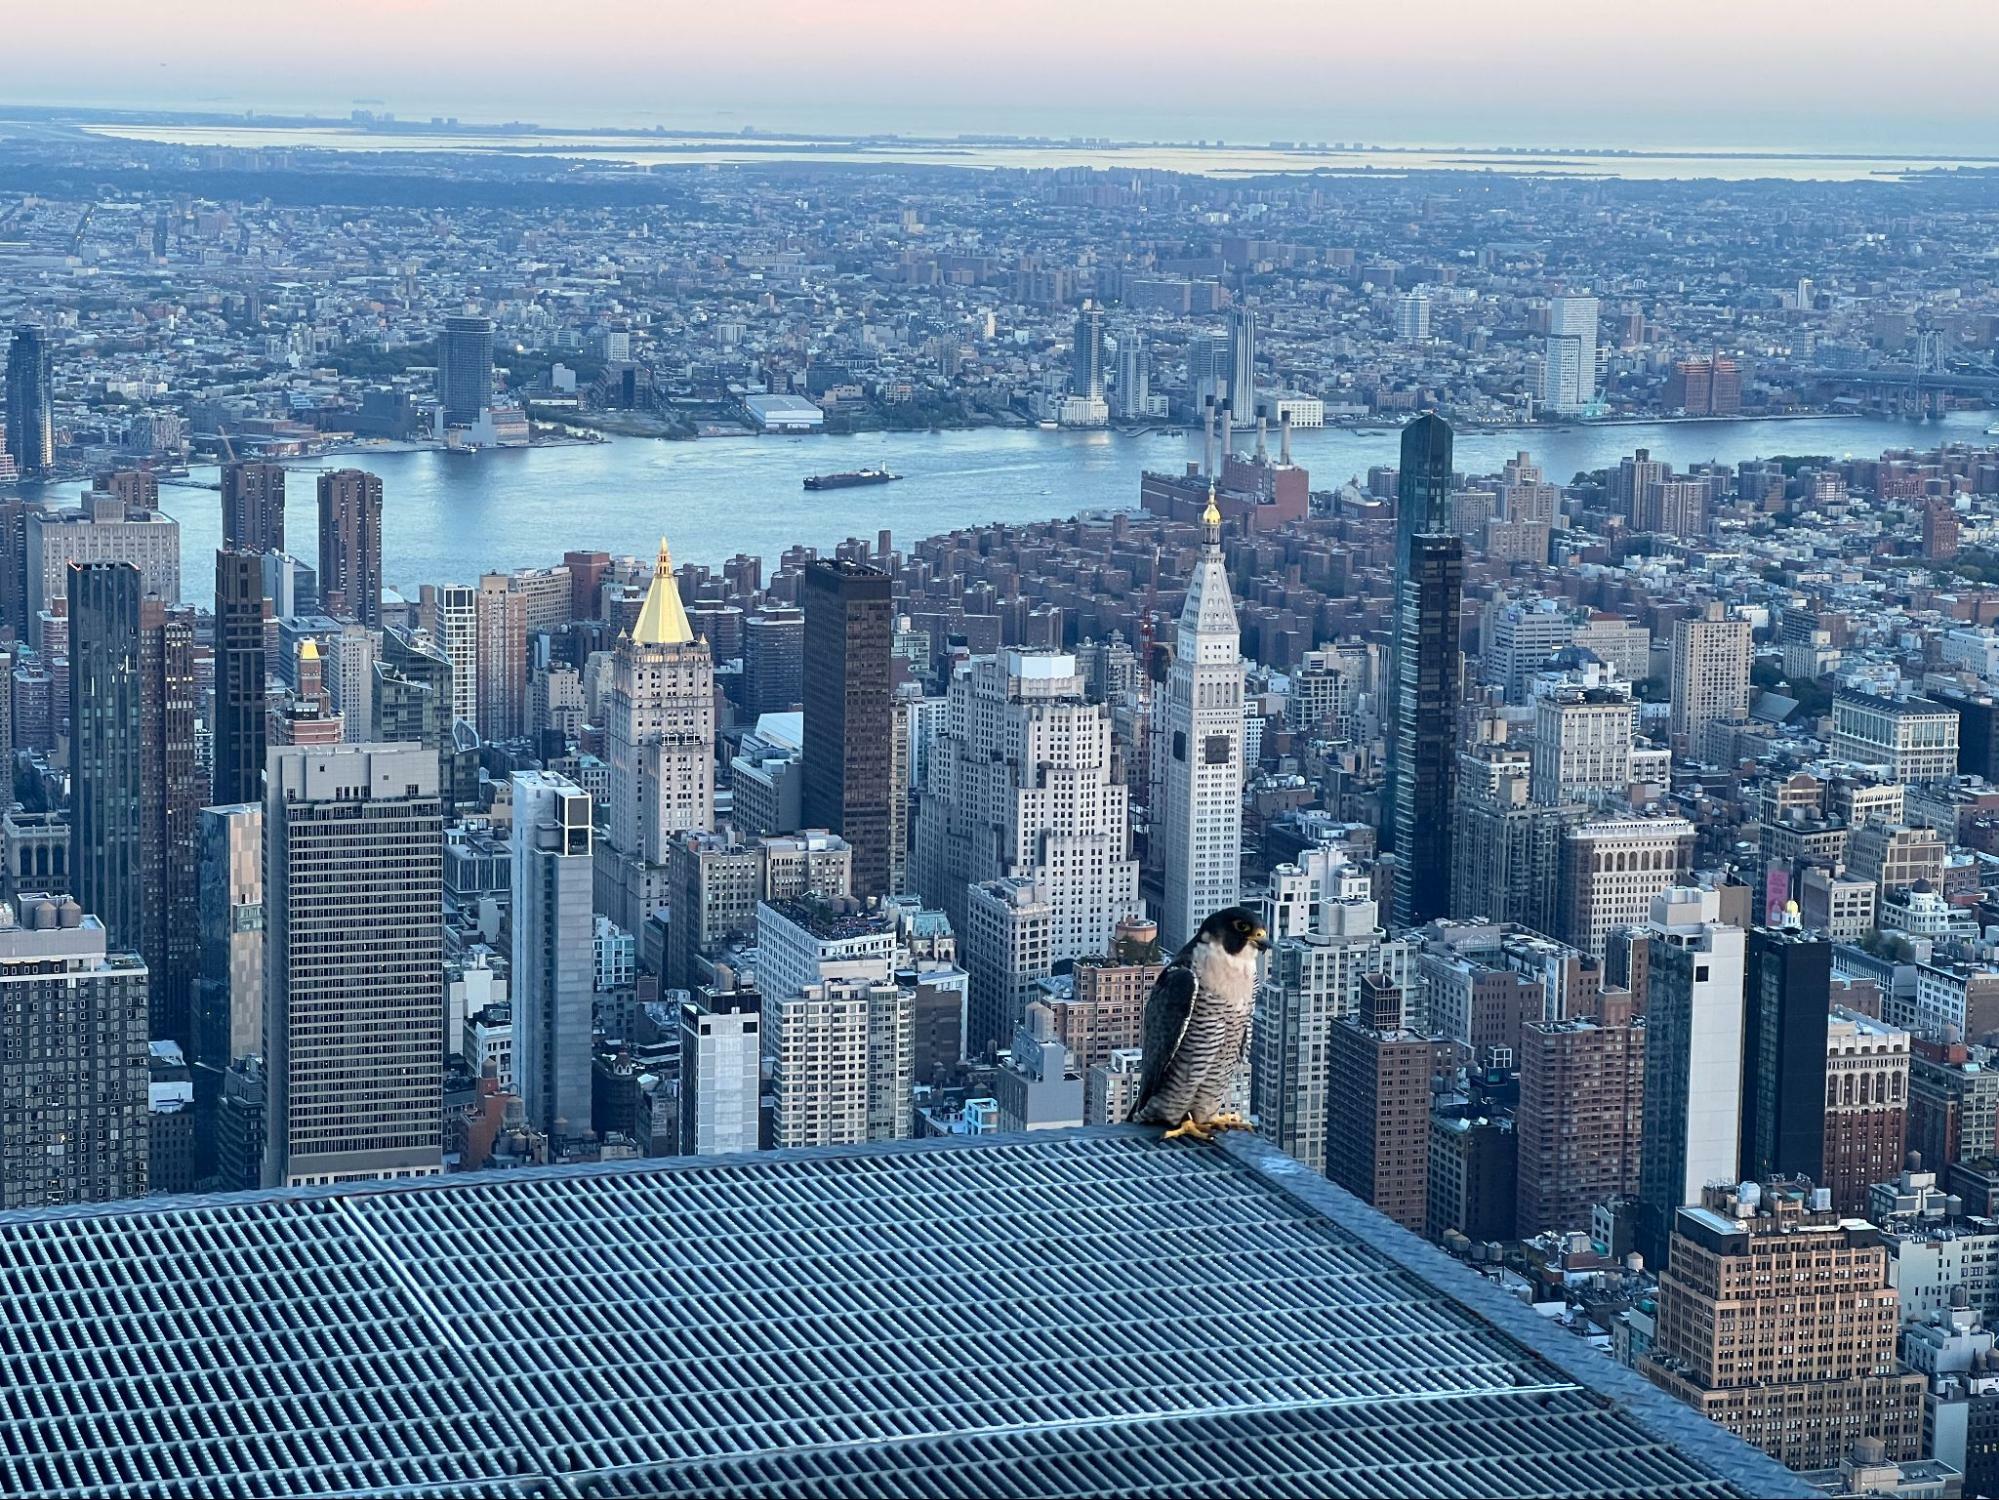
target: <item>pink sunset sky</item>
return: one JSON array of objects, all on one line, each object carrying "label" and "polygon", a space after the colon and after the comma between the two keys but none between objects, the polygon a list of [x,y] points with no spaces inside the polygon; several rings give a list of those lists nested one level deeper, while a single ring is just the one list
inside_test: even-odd
[{"label": "pink sunset sky", "polygon": [[1418,5],[1253,0],[1223,7],[1175,0],[1013,0],[1005,5],[829,0],[694,5],[681,0],[599,0],[574,6],[527,0],[338,0],[308,5],[254,0],[99,0],[87,5],[16,4],[5,27],[14,58],[0,103],[340,113],[361,104],[407,115],[723,129],[998,131],[1130,137],[1468,142],[1999,153],[1999,100],[1990,83],[1999,47],[1999,5],[1989,0],[1918,0],[1891,8],[1842,0],[1685,0],[1641,6],[1626,0],[1444,0]]}]

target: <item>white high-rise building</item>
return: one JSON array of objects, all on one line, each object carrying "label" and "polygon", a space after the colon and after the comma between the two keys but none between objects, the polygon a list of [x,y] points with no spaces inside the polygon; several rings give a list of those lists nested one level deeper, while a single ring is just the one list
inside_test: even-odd
[{"label": "white high-rise building", "polygon": [[772,1081],[776,1105],[774,1129],[776,1147],[840,1145],[905,1138],[911,1133],[914,1030],[914,989],[887,982],[830,980],[785,997],[764,999],[765,1013],[773,1018]]},{"label": "white high-rise building", "polygon": [[759,1107],[762,1051],[761,1006],[755,991],[699,992],[681,1003],[681,1153],[705,1156],[750,1152],[759,1149]]},{"label": "white high-rise building", "polygon": [[434,1175],[442,1171],[440,1098],[445,1016],[442,899],[443,831],[437,754],[427,747],[376,744],[272,748],[264,811],[266,963],[264,1054],[270,1082],[265,1183],[277,1186]]},{"label": "white high-rise building", "polygon": [[1110,710],[1089,701],[1076,658],[1069,652],[1010,648],[960,665],[949,688],[948,726],[926,756],[929,781],[920,811],[916,882],[926,899],[950,916],[955,931],[966,932],[968,886],[1004,877],[1030,879],[1052,911],[1052,962],[1107,952],[1117,922],[1139,914],[1138,867],[1129,854],[1128,791],[1112,773]]},{"label": "white high-rise building", "polygon": [[1149,414],[1150,376],[1149,361],[1142,333],[1136,327],[1127,326],[1117,335],[1117,358],[1116,411],[1120,417],[1129,420],[1143,419]]},{"label": "white high-rise building", "polygon": [[1596,802],[1625,792],[1633,779],[1633,752],[1640,708],[1625,686],[1614,682],[1602,686],[1556,685],[1536,697],[1530,793],[1536,803]]},{"label": "white high-rise building", "polygon": [[512,989],[517,1077],[530,1124],[544,1133],[577,1136],[588,1130],[591,1116],[593,1003],[595,986],[595,934],[593,914],[592,798],[566,778],[547,771],[514,773],[511,852]]},{"label": "white high-rise building", "polygon": [[429,618],[426,622],[438,647],[451,664],[451,716],[476,725],[478,718],[478,686],[477,589],[462,585],[448,585],[426,590]]},{"label": "white high-rise building", "polygon": [[1252,1034],[1251,1098],[1260,1133],[1316,1172],[1325,1170],[1332,1026],[1339,1020],[1356,1014],[1362,977],[1380,974],[1405,991],[1411,969],[1408,944],[1387,938],[1364,872],[1323,856],[1303,867],[1280,867],[1273,877],[1277,941],[1258,995]]},{"label": "white high-rise building", "polygon": [[1550,300],[1549,331],[1546,340],[1541,401],[1544,409],[1558,414],[1571,415],[1583,413],[1596,401],[1597,388],[1599,302],[1594,296],[1564,296]]},{"label": "white high-rise building", "polygon": [[1414,290],[1401,294],[1395,301],[1395,330],[1397,339],[1402,342],[1414,343],[1427,341],[1431,336],[1431,319],[1432,305],[1430,295],[1420,290]]},{"label": "white high-rise building", "polygon": [[1238,624],[1220,544],[1221,516],[1211,497],[1205,517],[1207,541],[1187,593],[1162,714],[1164,806],[1159,825],[1165,883],[1165,908],[1160,921],[1162,943],[1169,954],[1188,941],[1209,914],[1239,901],[1242,824],[1243,741],[1243,672]]},{"label": "white high-rise building", "polygon": [[1720,921],[1720,895],[1705,887],[1674,885],[1654,896],[1644,931],[1649,938],[1646,1063],[1639,1195],[1655,1225],[1670,1224],[1678,1208],[1699,1203],[1706,1185],[1733,1180],[1739,1173],[1745,1007],[1746,933]]},{"label": "white high-rise building", "polygon": [[343,739],[353,743],[365,743],[374,740],[374,667],[380,653],[380,631],[359,622],[345,622],[338,633],[321,638],[320,647],[324,657],[323,676],[332,707],[341,716]]}]

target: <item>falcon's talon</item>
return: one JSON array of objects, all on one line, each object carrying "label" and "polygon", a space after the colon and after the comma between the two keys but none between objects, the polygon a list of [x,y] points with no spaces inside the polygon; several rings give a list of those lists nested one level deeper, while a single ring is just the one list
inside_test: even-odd
[{"label": "falcon's talon", "polygon": [[1184,1137],[1191,1137],[1204,1143],[1212,1143],[1213,1137],[1201,1125],[1196,1123],[1190,1116],[1179,1125],[1168,1130],[1162,1135],[1162,1140],[1171,1140]]},{"label": "falcon's talon", "polygon": [[1203,1127],[1210,1131],[1224,1131],[1249,1130],[1253,1128],[1243,1116],[1232,1111],[1214,1116],[1203,1122]]}]

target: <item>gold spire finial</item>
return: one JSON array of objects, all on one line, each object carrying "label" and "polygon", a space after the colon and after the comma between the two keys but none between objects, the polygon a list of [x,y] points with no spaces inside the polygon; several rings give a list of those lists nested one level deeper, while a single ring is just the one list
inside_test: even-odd
[{"label": "gold spire finial", "polygon": [[631,632],[633,643],[641,645],[678,645],[693,642],[693,632],[678,594],[667,539],[661,536],[656,567],[641,613]]},{"label": "gold spire finial", "polygon": [[1211,478],[1207,505],[1203,517],[1203,522],[1211,531],[1218,530],[1222,523],[1223,518],[1217,504],[1215,483]]}]

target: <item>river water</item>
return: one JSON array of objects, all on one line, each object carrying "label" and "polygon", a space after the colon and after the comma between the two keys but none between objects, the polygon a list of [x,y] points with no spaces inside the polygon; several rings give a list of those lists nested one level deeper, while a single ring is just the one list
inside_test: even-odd
[{"label": "river water", "polygon": [[195,147],[296,148],[375,153],[535,154],[646,167],[760,165],[806,160],[847,165],[939,165],[977,168],[1159,170],[1224,177],[1319,171],[1395,174],[1426,171],[1481,171],[1646,179],[1849,181],[1896,177],[1908,172],[1990,165],[1994,158],[1847,154],[1764,154],[1754,150],[1605,152],[1476,147],[1356,150],[1304,145],[1201,147],[1183,144],[1073,145],[1061,144],[800,140],[766,136],[747,140],[606,134],[461,133],[332,126],[200,125],[165,121],[139,124],[91,124],[88,133]]},{"label": "river water", "polygon": [[[552,564],[570,547],[649,556],[664,532],[677,560],[717,564],[739,551],[763,556],[769,568],[795,542],[822,548],[888,527],[899,546],[954,528],[994,521],[1023,522],[1136,505],[1142,469],[1174,469],[1199,454],[1200,436],[986,429],[926,434],[726,438],[689,441],[619,438],[599,444],[461,453],[386,450],[299,464],[288,486],[287,533],[294,553],[316,563],[315,469],[353,464],[384,480],[384,571],[388,584],[411,597],[423,582],[474,582],[481,571]],[[1525,448],[1553,482],[1611,465],[1640,446],[1682,468],[1697,461],[1807,454],[1874,457],[1885,449],[1978,440],[1992,414],[1962,412],[1928,423],[1850,417],[1772,421],[1707,421],[1461,432],[1456,445],[1457,468],[1471,474],[1492,473]],[[1326,429],[1295,433],[1293,459],[1309,468],[1314,488],[1328,488],[1397,460],[1398,434]],[[210,558],[220,539],[219,497],[214,490],[162,486],[162,508],[181,522],[185,597],[207,608],[213,596]],[[906,478],[888,485],[824,492],[803,490],[805,475],[883,464]],[[45,492],[73,505],[76,485]],[[217,471],[199,467],[191,478],[213,484]]]}]

